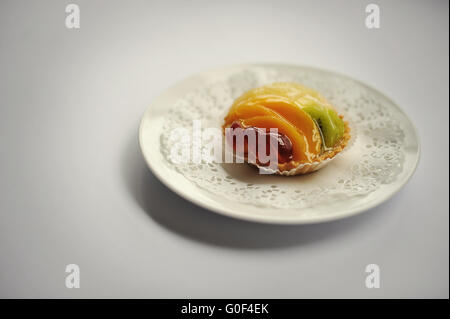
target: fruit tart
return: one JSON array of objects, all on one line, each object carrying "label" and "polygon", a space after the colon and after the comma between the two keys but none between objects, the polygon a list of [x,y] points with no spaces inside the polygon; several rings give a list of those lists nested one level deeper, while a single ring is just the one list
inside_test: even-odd
[{"label": "fruit tart", "polygon": [[[348,123],[324,97],[314,90],[296,83],[279,82],[253,89],[245,93],[235,100],[225,118],[223,129],[226,136],[226,143],[236,151],[238,147],[242,152],[246,161],[257,166],[261,169],[269,167],[259,159],[258,145],[265,142],[267,146],[265,153],[276,147],[277,163],[275,169],[271,167],[272,173],[289,176],[308,173],[319,169],[325,165],[346,147],[350,139],[350,129]],[[240,145],[237,139],[228,133],[234,130],[239,130],[244,133],[256,132],[256,142],[247,138]]]}]

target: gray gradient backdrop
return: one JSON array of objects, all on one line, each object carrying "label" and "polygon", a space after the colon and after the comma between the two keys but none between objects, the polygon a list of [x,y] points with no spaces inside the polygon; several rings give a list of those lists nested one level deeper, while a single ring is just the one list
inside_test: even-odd
[{"label": "gray gradient backdrop", "polygon": [[[375,1],[381,6],[381,30],[367,30],[364,25],[366,1],[108,1],[72,1],[81,7],[81,30],[69,30],[64,27],[66,1],[0,1],[0,297],[192,297],[249,297],[290,298],[313,297],[448,297],[449,267],[449,182],[448,1]],[[311,65],[344,73],[376,87],[394,100],[409,114],[419,131],[423,153],[417,172],[406,186],[391,200],[365,214],[344,220],[320,225],[286,227],[255,224],[231,219],[203,210],[171,193],[148,171],[139,151],[137,134],[140,117],[153,98],[166,88],[189,75],[216,66],[247,62],[279,62]],[[65,264],[76,263],[81,267],[81,289],[65,289]],[[366,289],[364,267],[371,262],[381,266],[381,289]]]}]

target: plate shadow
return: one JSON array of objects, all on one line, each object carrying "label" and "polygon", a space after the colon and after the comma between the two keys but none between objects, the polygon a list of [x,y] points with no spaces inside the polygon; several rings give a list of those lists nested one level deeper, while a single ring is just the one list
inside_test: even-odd
[{"label": "plate shadow", "polygon": [[[120,167],[125,186],[131,196],[145,213],[157,223],[168,230],[186,238],[211,245],[240,249],[273,249],[303,245],[340,236],[346,236],[358,227],[368,227],[370,222],[374,218],[380,218],[390,210],[388,206],[392,204],[391,199],[368,212],[345,219],[318,224],[302,225],[275,225],[244,221],[218,214],[202,208],[186,200],[174,193],[159,181],[151,172],[147,166],[138,146],[138,138],[137,133],[132,135],[125,146],[121,160]],[[378,210],[376,214],[372,212]]]}]

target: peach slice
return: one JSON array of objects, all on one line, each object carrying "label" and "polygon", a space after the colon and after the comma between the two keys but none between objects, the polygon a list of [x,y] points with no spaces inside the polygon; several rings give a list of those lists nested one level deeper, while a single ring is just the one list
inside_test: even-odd
[{"label": "peach slice", "polygon": [[228,114],[225,119],[225,124],[228,125],[236,120],[240,120],[252,117],[259,116],[271,116],[280,117],[278,114],[270,109],[260,105],[243,105],[241,106],[233,107]]},{"label": "peach slice", "polygon": [[269,96],[258,96],[258,97],[235,103],[226,118],[226,122],[229,123],[237,119],[244,119],[253,116],[262,116],[266,115],[271,116],[278,116],[283,118],[294,126],[307,138],[310,152],[311,152],[317,155],[320,154],[322,147],[322,141],[319,129],[313,120],[311,116],[304,111],[292,101],[275,96],[267,97]]},{"label": "peach slice", "polygon": [[291,141],[293,146],[293,160],[299,162],[311,162],[315,159],[315,154],[310,152],[308,143],[307,138],[296,129],[293,125],[286,121],[282,118],[278,116],[255,116],[255,117],[244,119],[242,119],[242,123],[245,127],[250,126],[269,129],[272,128],[277,128],[279,133],[286,135]]},{"label": "peach slice", "polygon": [[322,147],[322,141],[319,129],[314,121],[310,115],[304,111],[298,106],[294,104],[287,103],[281,100],[266,100],[261,102],[265,107],[270,109],[274,111],[280,115],[294,126],[307,138],[309,146],[310,151],[317,155],[320,154]]}]

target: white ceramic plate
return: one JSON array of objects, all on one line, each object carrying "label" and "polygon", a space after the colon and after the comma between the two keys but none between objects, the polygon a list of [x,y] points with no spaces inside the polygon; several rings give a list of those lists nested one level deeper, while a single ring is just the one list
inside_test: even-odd
[{"label": "white ceramic plate", "polygon": [[[212,211],[237,218],[260,222],[290,224],[315,223],[343,218],[363,212],[383,202],[395,194],[411,177],[419,160],[419,144],[415,128],[403,111],[384,95],[360,82],[339,74],[313,68],[289,65],[237,65],[204,72],[193,76],[169,88],[155,100],[145,113],[141,122],[139,138],[142,152],[152,172],[169,188],[184,198]],[[246,164],[199,163],[175,164],[171,162],[170,147],[178,142],[176,135],[171,135],[174,129],[181,128],[192,134],[192,120],[200,120],[202,128],[219,127],[233,100],[248,89],[277,81],[296,81],[318,90],[350,121],[352,129],[352,140],[349,147],[326,167],[314,173],[302,176],[288,177],[258,174],[258,170]]]}]

